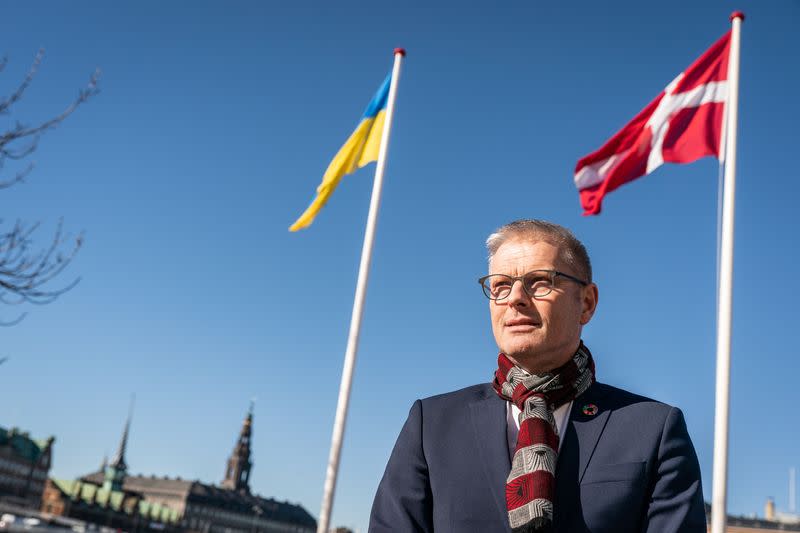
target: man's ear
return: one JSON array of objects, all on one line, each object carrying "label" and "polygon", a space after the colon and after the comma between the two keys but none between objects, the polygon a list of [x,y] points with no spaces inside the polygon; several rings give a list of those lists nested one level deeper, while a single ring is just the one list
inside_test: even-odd
[{"label": "man's ear", "polygon": [[598,302],[598,297],[599,297],[597,285],[592,283],[582,288],[582,311],[580,321],[581,325],[585,325],[589,323],[596,309]]}]

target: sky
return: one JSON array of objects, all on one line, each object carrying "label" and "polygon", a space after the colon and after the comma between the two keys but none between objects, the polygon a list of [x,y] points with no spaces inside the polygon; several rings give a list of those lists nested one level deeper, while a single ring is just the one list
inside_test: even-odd
[{"label": "sky", "polygon": [[711,500],[715,364],[717,162],[709,157],[689,165],[667,165],[607,196],[601,216],[583,218],[571,176],[577,159],[599,147],[729,28],[728,15],[737,8],[747,13],[742,29],[730,417],[729,513],[762,515],[767,496],[788,509],[788,468],[800,466],[796,383],[800,368],[792,341],[798,310],[795,198],[800,194],[796,160],[800,44],[795,38],[800,2],[674,2],[667,6],[639,2],[351,2],[34,2],[4,2],[0,50],[10,61],[0,76],[0,95],[12,92],[41,46],[47,51],[39,72],[20,104],[0,121],[4,130],[18,121],[32,124],[61,112],[100,67],[100,93],[40,141],[33,172],[24,183],[0,192],[0,213],[5,229],[14,221],[41,222],[35,241],[45,247],[61,216],[71,236],[85,231],[85,245],[52,289],[80,277],[79,285],[48,306],[0,307],[0,320],[29,313],[18,326],[0,328],[1,426],[23,428],[37,438],[55,435],[53,477],[72,478],[95,470],[116,450],[132,393],[136,398],[127,457],[131,472],[219,482],[251,399],[255,399],[252,488],[263,495],[299,504],[318,515],[374,168],[373,164],[345,178],[311,228],[295,234],[286,230],[308,204],[327,164],[355,126],[372,95],[391,68],[393,47],[408,49],[401,77],[332,524],[366,532],[371,502],[392,447],[413,400],[490,380],[497,361],[486,301],[475,280],[486,272],[485,238],[497,227],[517,218],[544,218],[570,227],[589,249],[600,294],[598,312],[582,334],[596,359],[598,380],[681,407],[701,463],[705,499]]}]

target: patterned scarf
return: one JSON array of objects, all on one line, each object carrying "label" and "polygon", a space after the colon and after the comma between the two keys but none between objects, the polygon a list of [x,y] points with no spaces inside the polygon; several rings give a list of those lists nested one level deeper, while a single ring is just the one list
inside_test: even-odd
[{"label": "patterned scarf", "polygon": [[514,533],[553,532],[553,499],[555,495],[555,478],[559,441],[553,411],[586,391],[595,382],[595,367],[590,351],[581,343],[573,358],[558,369],[539,375],[530,374],[516,365],[503,352],[499,356],[493,386],[499,396],[514,403],[520,410],[520,428],[509,475],[506,484],[506,499],[510,524]]}]

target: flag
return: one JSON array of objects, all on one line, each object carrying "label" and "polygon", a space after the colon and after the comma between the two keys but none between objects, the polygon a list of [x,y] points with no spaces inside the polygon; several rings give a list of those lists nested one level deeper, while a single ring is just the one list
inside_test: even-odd
[{"label": "flag", "polygon": [[651,172],[665,162],[676,163],[689,163],[705,156],[720,156],[724,111],[728,90],[727,79],[731,32],[727,32],[687,69],[676,77],[654,100],[596,151],[580,159],[576,165],[574,179],[585,215],[600,214],[603,196],[624,184]]},{"label": "flag", "polygon": [[325,172],[322,181],[317,189],[317,194],[307,209],[289,229],[295,231],[308,227],[325,204],[343,177],[349,174],[371,162],[377,161],[383,131],[391,77],[391,72],[379,88],[368,105],[357,127],[334,157]]}]

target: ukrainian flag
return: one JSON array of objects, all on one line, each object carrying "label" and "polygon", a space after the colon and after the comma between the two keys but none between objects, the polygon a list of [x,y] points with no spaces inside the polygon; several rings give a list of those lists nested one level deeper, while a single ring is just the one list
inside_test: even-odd
[{"label": "ukrainian flag", "polygon": [[378,90],[367,107],[358,126],[331,161],[317,190],[317,195],[309,206],[296,222],[290,227],[290,231],[296,231],[310,225],[318,213],[324,206],[343,177],[373,161],[377,161],[381,139],[383,131],[389,90],[391,82],[391,72]]}]

